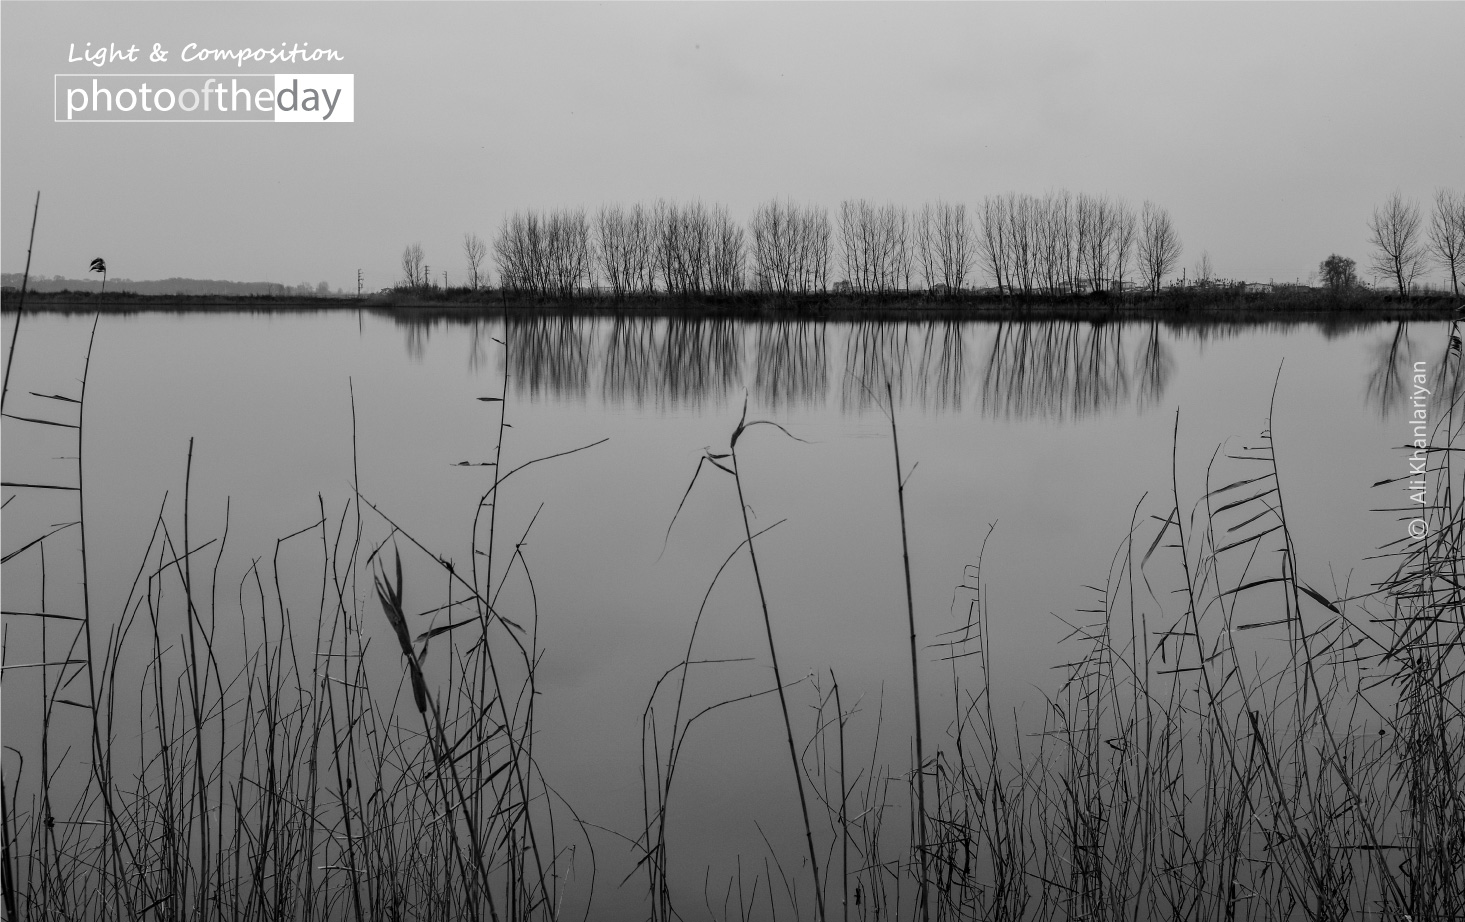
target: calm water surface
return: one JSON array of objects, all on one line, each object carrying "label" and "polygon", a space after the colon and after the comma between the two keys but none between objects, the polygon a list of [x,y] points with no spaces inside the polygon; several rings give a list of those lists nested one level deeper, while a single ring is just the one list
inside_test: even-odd
[{"label": "calm water surface", "polygon": [[[1406,473],[1403,377],[1417,360],[1441,360],[1445,326],[1175,328],[1153,324],[861,324],[579,319],[423,323],[345,312],[310,315],[144,315],[101,318],[92,359],[85,433],[85,478],[94,611],[115,620],[164,499],[178,512],[192,438],[191,545],[228,530],[217,607],[247,632],[258,607],[240,590],[252,563],[275,556],[277,539],[342,512],[351,496],[353,399],[361,492],[437,555],[466,565],[473,514],[493,469],[459,463],[492,460],[499,404],[507,371],[505,467],[606,439],[605,443],[516,473],[499,506],[500,549],[522,539],[539,609],[540,685],[537,755],[547,777],[589,822],[634,835],[640,823],[640,722],[653,682],[683,657],[692,621],[717,569],[743,538],[732,478],[706,467],[687,493],[705,449],[723,452],[742,413],[782,425],[750,429],[737,446],[754,529],[783,522],[758,542],[785,677],[838,675],[845,701],[861,701],[852,744],[868,755],[881,712],[880,759],[908,767],[910,708],[904,589],[886,382],[893,390],[907,490],[917,630],[927,645],[956,624],[952,599],[991,528],[982,569],[992,621],[993,681],[1004,711],[1035,714],[1058,681],[1066,624],[1093,603],[1134,516],[1164,515],[1171,504],[1173,447],[1182,510],[1199,501],[1212,458],[1251,444],[1270,425],[1306,580],[1321,587],[1362,589],[1389,567],[1367,555],[1403,533],[1396,516],[1370,508],[1402,505],[1402,489],[1369,484]],[[710,715],[690,737],[671,823],[687,901],[700,905],[704,866],[725,885],[737,853],[761,861],[764,834],[797,863],[797,813],[775,699],[766,698]],[[702,704],[768,687],[772,675],[750,570],[742,558],[716,584],[697,640],[700,659],[748,659],[694,671],[691,695]],[[29,392],[73,394],[82,371],[91,318],[27,315],[22,322],[9,413],[54,416],[56,407]],[[5,480],[59,482],[70,478],[68,433],[5,422]],[[68,516],[66,497],[22,491],[3,511],[6,553]],[[636,916],[641,880],[616,889],[635,857],[621,839],[598,837],[602,912]],[[316,611],[319,554],[283,545],[280,570],[286,604]],[[948,668],[929,650],[927,736],[938,744],[951,715]],[[31,746],[34,727],[23,690],[6,678],[5,744]],[[5,608],[30,604],[37,574],[6,565]],[[440,593],[441,570],[408,560],[407,597]],[[7,660],[34,655],[33,624],[8,623]],[[368,630],[393,641],[364,580],[356,589]],[[806,683],[794,696],[807,734],[816,692]],[[509,607],[529,605],[526,586],[515,578]]]}]

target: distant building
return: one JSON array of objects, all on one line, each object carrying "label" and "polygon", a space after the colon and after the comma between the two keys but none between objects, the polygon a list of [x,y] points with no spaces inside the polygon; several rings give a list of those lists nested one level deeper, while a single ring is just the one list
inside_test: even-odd
[{"label": "distant building", "polygon": [[847,280],[840,280],[835,282],[832,288],[833,293],[838,294],[848,294],[853,292],[853,286],[851,282]]},{"label": "distant building", "polygon": [[1103,289],[1095,287],[1091,279],[1084,279],[1076,281],[1061,281],[1051,290],[1050,294],[1072,296],[1088,295]]}]

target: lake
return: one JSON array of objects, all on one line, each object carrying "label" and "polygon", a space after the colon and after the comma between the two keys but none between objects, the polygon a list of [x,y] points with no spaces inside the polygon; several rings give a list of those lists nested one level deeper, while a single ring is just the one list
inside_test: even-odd
[{"label": "lake", "polygon": [[[973,700],[954,681],[986,683],[985,705],[1007,731],[1040,731],[1084,642],[1069,635],[1128,594],[1125,611],[1146,611],[1149,637],[1185,620],[1157,530],[1177,504],[1188,529],[1207,490],[1240,481],[1269,433],[1300,579],[1332,600],[1365,593],[1397,565],[1377,551],[1406,534],[1406,493],[1407,460],[1415,362],[1443,376],[1449,324],[846,323],[519,314],[416,322],[408,315],[339,310],[316,313],[140,314],[99,318],[87,376],[83,455],[88,599],[99,654],[113,627],[135,619],[113,671],[118,714],[151,713],[155,674],[183,674],[191,631],[178,586],[187,550],[199,632],[207,622],[221,682],[201,699],[232,727],[268,693],[230,676],[262,674],[257,645],[280,650],[287,622],[300,642],[291,653],[309,688],[354,646],[378,696],[422,734],[400,651],[371,579],[401,553],[404,603],[415,633],[456,623],[475,585],[510,620],[535,663],[533,694],[510,692],[501,714],[521,720],[541,779],[527,783],[558,816],[555,886],[565,918],[584,912],[594,849],[594,919],[638,919],[657,913],[635,841],[647,825],[644,765],[665,765],[670,723],[732,698],[689,725],[665,815],[667,903],[689,914],[791,913],[792,892],[812,919],[807,850],[767,638],[771,625],[796,745],[805,764],[823,871],[839,867],[842,840],[823,805],[835,760],[830,727],[846,732],[851,781],[885,807],[885,857],[910,841],[911,645],[891,409],[898,432],[926,755],[953,748],[954,717]],[[28,313],[22,320],[6,413],[74,421],[75,406],[38,395],[78,396],[93,318]],[[6,482],[74,484],[76,430],[6,420],[3,457]],[[18,795],[21,815],[35,810],[41,668],[6,671],[4,743],[27,754]],[[75,518],[76,493],[6,488],[5,554]],[[469,680],[477,623],[431,637],[422,664],[427,683],[445,703]],[[44,611],[81,611],[78,528],[46,539]],[[74,622],[6,617],[6,664],[63,660]],[[43,611],[40,555],[33,549],[4,565],[5,610]],[[85,750],[86,708],[60,708],[51,731]],[[149,717],[117,720],[119,753],[148,750]],[[985,615],[980,656],[970,656],[969,606],[978,562]],[[697,624],[682,707],[664,683],[647,723],[656,682],[685,659]],[[1257,661],[1286,654],[1286,627],[1248,633]],[[340,604],[344,636],[320,641],[316,623]],[[1160,574],[1148,585],[1126,575],[1141,554]],[[743,541],[766,528],[755,540],[762,600]],[[315,858],[322,867],[346,852],[338,837]],[[489,506],[495,463],[512,475]],[[911,887],[878,897],[911,911]],[[354,569],[348,564],[358,510],[363,538]],[[834,681],[848,720],[830,722]],[[884,769],[893,778],[885,795],[867,788]],[[870,883],[849,913],[870,912]],[[246,790],[242,783],[205,779],[219,791]],[[345,896],[318,911],[345,915]]]}]

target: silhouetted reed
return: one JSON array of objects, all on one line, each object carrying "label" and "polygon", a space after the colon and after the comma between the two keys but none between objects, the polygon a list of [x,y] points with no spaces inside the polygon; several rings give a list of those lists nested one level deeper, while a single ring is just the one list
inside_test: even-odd
[{"label": "silhouetted reed", "polygon": [[[494,569],[492,515],[484,543],[474,534],[471,578],[416,540],[361,494],[332,511],[322,501],[313,522],[277,541],[272,559],[253,561],[236,589],[218,584],[227,533],[203,542],[190,533],[191,445],[181,510],[164,500],[126,599],[93,649],[82,513],[77,522],[80,614],[58,613],[43,570],[33,617],[42,623],[38,690],[40,770],[6,759],[7,774],[26,785],[27,809],[4,817],[8,863],[5,890],[17,918],[310,919],[562,919],[567,871],[576,854],[555,817],[569,814],[543,780],[533,756],[537,612],[532,607],[509,618],[496,602],[506,581],[528,578],[521,537]],[[407,544],[417,560],[373,576],[382,617],[359,607],[354,585],[388,544]],[[317,567],[320,589],[313,599],[286,596],[281,568]],[[7,575],[27,560],[55,567],[45,548],[64,532],[59,529],[6,555]],[[426,569],[447,576],[447,603],[408,607]],[[242,620],[242,635],[224,642],[217,632],[220,618]],[[396,651],[370,647],[384,627],[396,636]],[[494,474],[487,502],[518,468]],[[85,385],[76,397],[55,396],[85,411]],[[53,639],[52,621],[76,633]]]}]

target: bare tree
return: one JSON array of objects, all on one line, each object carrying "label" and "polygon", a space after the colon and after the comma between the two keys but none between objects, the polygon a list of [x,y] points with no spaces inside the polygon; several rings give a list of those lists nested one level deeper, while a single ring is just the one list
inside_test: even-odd
[{"label": "bare tree", "polygon": [[725,206],[714,206],[710,211],[708,282],[709,289],[714,293],[725,294],[739,291],[743,286],[746,259],[743,230],[730,216]]},{"label": "bare tree", "polygon": [[1406,201],[1400,192],[1396,191],[1382,207],[1376,207],[1369,222],[1370,241],[1375,250],[1372,263],[1373,268],[1382,275],[1393,278],[1401,296],[1407,296],[1414,280],[1422,271],[1426,251],[1420,238],[1421,217],[1417,202]]},{"label": "bare tree", "polygon": [[1436,193],[1434,201],[1435,207],[1429,230],[1429,248],[1438,261],[1449,271],[1453,293],[1460,295],[1460,276],[1465,270],[1465,194],[1440,188]]},{"label": "bare tree", "polygon": [[984,266],[992,276],[1000,294],[1011,293],[1009,271],[1011,246],[1008,238],[1007,199],[1000,196],[989,196],[983,200],[980,217],[981,228],[980,245],[980,255]]},{"label": "bare tree", "polygon": [[964,204],[937,203],[924,205],[917,224],[917,245],[927,289],[943,284],[951,292],[959,291],[965,284],[976,257],[975,234]]},{"label": "bare tree", "polygon": [[628,220],[628,233],[631,244],[631,282],[637,290],[647,293],[654,291],[656,284],[656,266],[654,256],[656,225],[654,212],[638,204],[630,212]]},{"label": "bare tree", "polygon": [[595,221],[596,241],[594,256],[601,275],[615,297],[622,297],[633,289],[633,247],[628,216],[621,205],[601,206],[597,212]]},{"label": "bare tree", "polygon": [[407,286],[411,288],[425,287],[426,281],[425,256],[420,243],[414,243],[404,249],[401,259],[401,266],[404,273]]},{"label": "bare tree", "polygon": [[1079,293],[1089,284],[1091,275],[1089,270],[1090,254],[1101,231],[1102,216],[1099,212],[1099,200],[1084,193],[1073,196],[1065,190],[1049,196],[1049,209],[1059,237],[1053,257],[1060,263],[1054,272],[1067,283],[1069,292]]},{"label": "bare tree", "polygon": [[543,232],[538,215],[533,212],[521,213],[506,215],[494,243],[495,259],[498,265],[501,287],[507,290],[522,291],[540,291],[544,281],[540,269]]},{"label": "bare tree", "polygon": [[606,282],[617,297],[633,292],[649,293],[655,289],[657,270],[656,260],[657,212],[637,204],[628,210],[619,205],[602,207],[597,214],[595,225],[597,242],[595,250],[595,260]]},{"label": "bare tree", "polygon": [[701,202],[685,204],[658,202],[654,211],[656,226],[656,263],[669,293],[690,294],[701,294],[709,287],[712,243],[712,216]]},{"label": "bare tree", "polygon": [[843,202],[840,207],[838,227],[846,275],[854,289],[867,292],[884,292],[909,287],[913,264],[909,215],[905,209],[894,205],[876,206],[865,200]]},{"label": "bare tree", "polygon": [[1032,294],[1041,269],[1039,255],[1041,231],[1040,203],[1033,196],[1009,193],[1005,215],[1008,225],[1007,236],[1010,247],[1010,283],[1026,297]]},{"label": "bare tree", "polygon": [[1212,280],[1213,274],[1213,270],[1208,251],[1203,251],[1202,255],[1195,265],[1194,272],[1195,284],[1199,286],[1209,286]]},{"label": "bare tree", "polygon": [[1114,220],[1115,238],[1112,254],[1112,270],[1111,277],[1122,293],[1127,280],[1131,258],[1135,257],[1138,231],[1138,220],[1132,208],[1122,200],[1116,203]]},{"label": "bare tree", "polygon": [[552,211],[547,221],[546,250],[544,257],[546,261],[547,291],[562,297],[571,297],[591,282],[593,275],[592,249],[589,224],[583,208]]},{"label": "bare tree", "polygon": [[1041,288],[1051,295],[1055,295],[1076,283],[1075,247],[1083,242],[1077,232],[1072,196],[1066,190],[1056,193],[1051,192],[1040,198],[1023,195],[1029,206],[1017,210],[1017,214],[1027,214],[1031,222],[1031,245],[1029,249],[1032,275]]},{"label": "bare tree", "polygon": [[782,293],[801,293],[823,290],[827,281],[831,229],[827,211],[816,206],[801,207],[793,203],[774,200],[757,208],[750,225],[755,286],[761,290]]},{"label": "bare tree", "polygon": [[506,217],[494,245],[502,286],[507,289],[570,297],[591,281],[593,274],[592,251],[589,223],[582,209],[554,211],[543,217],[533,212],[515,213]]},{"label": "bare tree", "polygon": [[475,233],[465,233],[463,243],[464,253],[468,268],[469,284],[472,289],[477,290],[485,280],[482,273],[482,264],[487,254],[487,244]]},{"label": "bare tree", "polygon": [[1104,290],[1115,265],[1123,206],[1105,197],[1080,195],[1085,219],[1082,223],[1083,241],[1079,255],[1082,281],[1093,291]]},{"label": "bare tree", "polygon": [[1158,293],[1163,277],[1175,267],[1183,250],[1182,244],[1167,210],[1146,200],[1141,210],[1137,255],[1139,266],[1152,293]]}]

